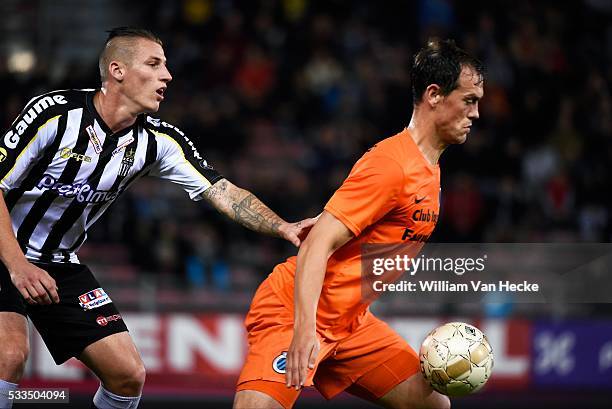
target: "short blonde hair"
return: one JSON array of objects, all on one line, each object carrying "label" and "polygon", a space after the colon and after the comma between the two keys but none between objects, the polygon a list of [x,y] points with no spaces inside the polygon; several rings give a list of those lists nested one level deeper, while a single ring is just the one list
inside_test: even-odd
[{"label": "short blonde hair", "polygon": [[162,40],[150,31],[145,29],[126,27],[118,27],[108,31],[109,34],[99,58],[99,71],[102,84],[108,79],[108,66],[112,60],[118,60],[126,63],[130,62],[134,54],[134,48],[138,39],[146,39],[157,43],[163,45]]}]

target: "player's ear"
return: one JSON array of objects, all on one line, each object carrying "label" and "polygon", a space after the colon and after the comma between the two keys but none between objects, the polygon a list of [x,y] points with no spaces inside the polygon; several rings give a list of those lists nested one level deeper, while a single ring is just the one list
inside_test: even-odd
[{"label": "player's ear", "polygon": [[430,84],[426,89],[424,93],[424,100],[429,104],[431,108],[435,109],[436,105],[440,102],[442,98],[441,89],[437,84]]},{"label": "player's ear", "polygon": [[123,62],[112,60],[114,61],[111,61],[108,67],[110,76],[112,76],[116,81],[120,82],[123,80],[126,70],[126,66]]}]

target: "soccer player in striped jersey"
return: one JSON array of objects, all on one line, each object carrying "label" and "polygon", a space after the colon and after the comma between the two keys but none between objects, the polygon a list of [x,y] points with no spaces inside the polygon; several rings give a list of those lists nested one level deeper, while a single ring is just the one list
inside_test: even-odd
[{"label": "soccer player in striped jersey", "polygon": [[118,28],[111,31],[99,60],[102,85],[100,90],[60,90],[33,98],[0,141],[0,258],[0,408],[11,407],[8,396],[20,381],[28,354],[27,315],[36,326],[57,364],[61,364],[72,356],[78,358],[100,378],[101,384],[92,402],[95,408],[137,408],[145,378],[145,369],[126,327],[111,299],[86,266],[80,264],[76,252],[86,239],[88,230],[112,203],[141,176],[150,175],[179,184],[193,200],[204,199],[222,213],[252,230],[281,237],[299,246],[301,235],[316,221],[312,218],[296,223],[287,223],[249,192],[234,185],[214,170],[191,140],[179,128],[148,115],[157,111],[172,77],[167,68],[161,41],[152,33],[142,29]]}]

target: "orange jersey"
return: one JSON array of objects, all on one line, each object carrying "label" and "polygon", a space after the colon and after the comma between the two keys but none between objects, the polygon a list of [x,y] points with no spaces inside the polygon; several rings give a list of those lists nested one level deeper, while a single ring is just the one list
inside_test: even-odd
[{"label": "orange jersey", "polygon": [[[347,178],[324,208],[342,222],[356,236],[330,256],[317,311],[317,330],[323,336],[332,340],[342,339],[363,320],[368,304],[363,300],[361,292],[361,259],[362,245],[375,243],[388,244],[414,241],[423,242],[432,234],[439,212],[440,174],[439,166],[432,166],[422,154],[407,129],[376,144],[357,161]],[[296,269],[296,257],[291,257],[285,262],[276,266],[268,279],[274,291],[286,306],[293,310],[294,288],[294,277]]]}]

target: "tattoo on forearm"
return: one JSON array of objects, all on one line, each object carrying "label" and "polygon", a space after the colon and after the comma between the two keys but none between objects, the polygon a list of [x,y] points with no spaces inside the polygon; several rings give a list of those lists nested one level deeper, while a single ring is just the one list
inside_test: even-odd
[{"label": "tattoo on forearm", "polygon": [[252,230],[273,235],[278,235],[280,226],[284,221],[251,193],[235,186],[223,178],[204,192],[204,196],[217,210],[244,226]]},{"label": "tattoo on forearm", "polygon": [[232,204],[232,210],[234,211],[234,215],[233,219],[245,226],[256,231],[272,234],[277,234],[282,221],[280,218],[251,193],[249,193],[241,201]]},{"label": "tattoo on forearm", "polygon": [[211,202],[215,203],[218,199],[222,199],[226,195],[228,186],[228,180],[222,179],[217,183],[216,183],[211,187],[204,192],[205,198]]}]

